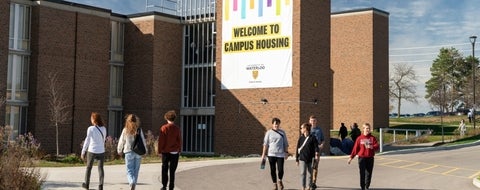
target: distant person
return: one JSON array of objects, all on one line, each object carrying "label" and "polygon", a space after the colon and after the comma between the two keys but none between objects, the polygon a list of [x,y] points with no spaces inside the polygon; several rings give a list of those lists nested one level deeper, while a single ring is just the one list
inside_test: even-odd
[{"label": "distant person", "polygon": [[349,165],[355,156],[358,156],[358,160],[360,179],[360,186],[362,190],[369,189],[373,172],[375,151],[379,149],[379,145],[375,137],[371,133],[371,128],[370,124],[366,123],[363,126],[363,134],[359,136],[354,145],[353,149],[347,162]]},{"label": "distant person", "polygon": [[122,156],[122,154],[125,154],[125,162],[127,173],[127,179],[131,190],[135,190],[138,179],[139,172],[140,166],[142,160],[142,156],[136,153],[132,150],[137,134],[139,134],[144,145],[147,149],[145,138],[143,132],[140,127],[140,120],[137,115],[132,114],[128,114],[125,119],[125,124],[118,142],[117,149],[118,155]]},{"label": "distant person", "polygon": [[350,136],[353,142],[356,142],[357,137],[361,135],[361,132],[359,128],[358,129],[358,124],[356,123],[354,123],[352,127],[351,125],[351,129]]},{"label": "distant person", "polygon": [[175,124],[176,114],[175,110],[169,110],[164,115],[164,119],[168,122],[160,127],[160,133],[158,142],[157,151],[159,155],[162,160],[162,174],[161,172],[163,186],[160,190],[166,190],[168,185],[168,190],[173,190],[175,186],[175,173],[177,168],[182,145],[181,131],[180,127]]},{"label": "distant person", "polygon": [[98,159],[99,184],[99,190],[103,190],[104,178],[104,174],[105,148],[105,140],[107,132],[100,114],[96,112],[92,112],[90,117],[91,121],[91,126],[88,127],[86,136],[81,153],[81,159],[86,161],[87,166],[85,176],[85,182],[81,184],[84,189],[89,189],[91,172],[93,165],[94,161]]},{"label": "distant person", "polygon": [[464,119],[462,119],[459,125],[459,128],[458,129],[460,133],[461,138],[462,137],[464,136],[466,131],[466,127]]},{"label": "distant person", "polygon": [[469,122],[470,124],[472,121],[473,112],[472,111],[471,108],[467,114]]},{"label": "distant person", "polygon": [[[287,137],[285,131],[279,128],[281,122],[279,118],[272,118],[272,129],[268,130],[265,134],[263,142],[263,147],[261,159],[263,160],[268,157],[268,161],[270,166],[270,171],[271,179],[273,183],[273,189],[276,190],[278,189],[283,190],[284,188],[283,182],[282,182],[284,174],[284,163],[287,158],[288,160],[288,148],[289,146]],[[277,167],[278,169],[278,177],[277,174]]]},{"label": "distant person", "polygon": [[[317,119],[315,115],[311,115],[309,118],[309,122],[312,126],[311,132],[317,139],[319,150],[320,152],[323,148],[324,144],[324,137],[323,132],[320,126],[317,125]],[[313,189],[317,188],[316,182],[317,180],[318,169],[318,165],[320,160],[320,158],[315,162],[314,162],[312,167],[313,169],[312,183],[310,188]]]},{"label": "distant person", "polygon": [[341,127],[339,129],[339,134],[338,134],[342,141],[348,134],[347,128],[344,123],[341,123]]},{"label": "distant person", "polygon": [[[300,127],[301,134],[299,138],[297,143],[296,154],[296,165],[300,167],[300,178],[301,182],[302,190],[306,190],[308,185],[309,190],[312,182],[312,165],[314,160],[318,160],[319,156],[319,151],[317,139],[312,135],[310,134],[311,128],[311,123],[303,123]],[[307,175],[308,172],[308,177]]]}]

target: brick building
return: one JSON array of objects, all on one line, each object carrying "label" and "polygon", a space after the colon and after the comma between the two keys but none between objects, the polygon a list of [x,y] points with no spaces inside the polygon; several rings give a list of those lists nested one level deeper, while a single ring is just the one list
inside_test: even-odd
[{"label": "brick building", "polygon": [[214,44],[221,44],[222,24],[222,1],[201,5],[202,13],[184,9],[175,15],[159,12],[148,12],[129,15],[116,14],[106,9],[57,0],[8,0],[0,2],[0,26],[0,40],[0,97],[6,96],[6,103],[0,106],[0,122],[13,127],[14,131],[13,137],[31,131],[47,152],[55,152],[55,128],[50,121],[48,87],[51,82],[48,78],[53,73],[58,74],[61,91],[70,106],[65,111],[69,113],[68,121],[60,126],[60,153],[79,152],[89,121],[90,111],[100,112],[106,121],[109,135],[117,138],[122,128],[123,115],[135,112],[141,119],[143,129],[158,135],[158,127],[164,123],[163,113],[174,108],[180,116],[176,122],[182,127],[183,152],[199,154],[223,154],[236,155],[259,154],[264,133],[270,127],[271,117],[279,117],[288,136],[292,153],[298,136],[298,126],[312,114],[316,115],[328,140],[330,129],[337,129],[340,122],[371,122],[375,128],[388,126],[388,13],[375,9],[356,10],[331,14],[329,1],[293,1],[292,32],[292,87],[239,89],[227,90],[221,88],[222,68],[222,49]]}]

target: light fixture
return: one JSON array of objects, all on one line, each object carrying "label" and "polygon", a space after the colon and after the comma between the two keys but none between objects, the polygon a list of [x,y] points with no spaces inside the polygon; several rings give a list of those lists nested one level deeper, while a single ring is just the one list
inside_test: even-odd
[{"label": "light fixture", "polygon": [[269,101],[265,98],[262,98],[261,100],[262,104],[267,104],[268,102]]}]

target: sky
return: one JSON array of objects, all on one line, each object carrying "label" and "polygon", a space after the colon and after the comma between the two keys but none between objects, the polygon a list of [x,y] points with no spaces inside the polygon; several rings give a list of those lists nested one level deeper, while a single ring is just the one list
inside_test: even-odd
[{"label": "sky", "polygon": [[[406,64],[412,66],[418,78],[416,85],[416,93],[418,97],[418,104],[406,102],[402,102],[401,113],[425,113],[434,109],[430,105],[425,98],[425,82],[431,78],[430,72],[430,68],[440,49],[453,47],[465,56],[472,55],[472,46],[468,38],[473,35],[480,37],[480,0],[331,0],[331,11],[335,12],[368,8],[375,8],[389,13],[389,55],[390,73],[392,72],[393,64]],[[109,9],[116,13],[125,14],[131,14],[145,12],[147,3],[152,4],[156,1],[161,4],[162,0],[68,0],[72,2],[94,6]],[[478,38],[475,47],[475,55],[478,59],[480,55],[479,39]],[[396,112],[396,108],[391,112]]]}]

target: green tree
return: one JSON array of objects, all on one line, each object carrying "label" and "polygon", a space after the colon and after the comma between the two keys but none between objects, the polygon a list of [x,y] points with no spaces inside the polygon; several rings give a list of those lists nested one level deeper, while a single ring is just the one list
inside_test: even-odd
[{"label": "green tree", "polygon": [[397,109],[398,117],[400,117],[401,111],[401,106],[402,100],[409,101],[414,103],[418,103],[417,99],[415,82],[418,82],[417,77],[415,72],[412,66],[405,64],[394,64],[393,73],[391,73],[389,88],[389,96],[392,101],[397,103]]},{"label": "green tree", "polygon": [[455,108],[461,107],[468,103],[468,90],[469,88],[468,83],[471,70],[471,64],[467,64],[461,54],[454,48],[441,48],[438,56],[433,62],[432,66],[430,69],[432,77],[426,82],[426,94],[425,98],[429,101],[430,104],[437,107],[441,110],[445,110],[453,112]]}]

